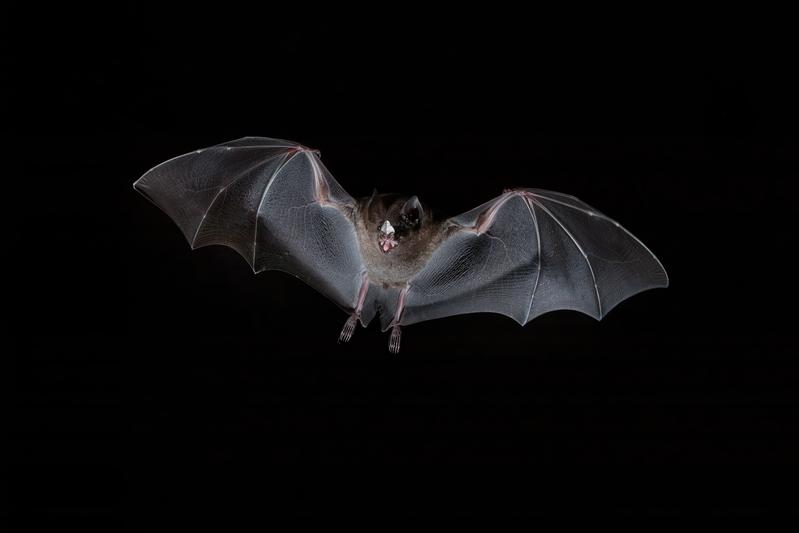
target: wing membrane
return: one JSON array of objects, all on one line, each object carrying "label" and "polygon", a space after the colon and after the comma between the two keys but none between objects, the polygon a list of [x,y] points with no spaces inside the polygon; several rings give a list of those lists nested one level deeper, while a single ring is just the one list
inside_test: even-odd
[{"label": "wing membrane", "polygon": [[[355,203],[322,164],[318,154],[296,143],[277,139],[249,137],[189,153],[170,160],[150,170],[134,183],[134,188],[152,201],[173,219],[193,248],[217,244],[234,248],[256,272],[269,269],[285,271],[301,279],[345,309],[351,309],[355,301],[365,269],[351,217],[351,210]],[[325,201],[319,202],[320,187],[326,196]]]},{"label": "wing membrane", "polygon": [[[507,193],[475,209],[451,219],[451,223],[457,227],[432,256],[424,269],[412,279],[401,324],[407,324],[464,313],[495,312],[511,317],[522,325],[546,312],[564,309],[579,311],[599,320],[624,299],[644,290],[668,285],[668,277],[660,262],[642,243],[619,224],[576,198],[556,192],[536,189],[522,189]],[[477,231],[482,217],[493,209],[490,225],[481,232]]]}]

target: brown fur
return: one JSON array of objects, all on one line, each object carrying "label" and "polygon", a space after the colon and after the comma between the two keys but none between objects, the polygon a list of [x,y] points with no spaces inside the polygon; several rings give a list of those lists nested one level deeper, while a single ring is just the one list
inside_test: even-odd
[{"label": "brown fur", "polygon": [[394,194],[374,194],[369,198],[359,199],[354,215],[354,220],[362,255],[371,281],[389,287],[403,287],[411,277],[423,268],[430,256],[444,237],[445,230],[443,222],[435,220],[430,209],[424,206],[419,228],[399,237],[399,246],[387,253],[381,251],[378,243],[379,227],[384,220],[389,220],[392,226],[398,227],[402,207],[408,198]]}]

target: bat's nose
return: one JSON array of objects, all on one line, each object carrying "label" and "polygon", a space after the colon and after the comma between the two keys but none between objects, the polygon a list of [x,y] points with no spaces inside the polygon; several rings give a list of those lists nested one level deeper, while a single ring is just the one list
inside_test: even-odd
[{"label": "bat's nose", "polygon": [[381,226],[379,228],[381,232],[387,235],[392,234],[396,231],[394,229],[389,220],[385,220]]}]

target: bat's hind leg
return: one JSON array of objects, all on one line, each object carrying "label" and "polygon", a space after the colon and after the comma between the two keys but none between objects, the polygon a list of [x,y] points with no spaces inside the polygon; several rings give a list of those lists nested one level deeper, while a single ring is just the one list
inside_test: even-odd
[{"label": "bat's hind leg", "polygon": [[357,324],[359,317],[356,313],[352,313],[345,323],[341,331],[339,338],[339,342],[348,342],[351,338],[353,334]]},{"label": "bat's hind leg", "polygon": [[368,291],[369,283],[368,276],[364,274],[356,305],[354,310],[345,323],[341,331],[339,338],[339,342],[347,342],[351,339],[360,317],[365,299]]},{"label": "bat's hind leg", "polygon": [[410,285],[406,285],[402,290],[399,295],[397,306],[394,317],[391,324],[392,329],[389,341],[389,351],[394,354],[398,353],[400,349],[401,333],[401,328],[399,324],[405,305],[405,299]]},{"label": "bat's hind leg", "polygon": [[392,329],[389,341],[389,351],[394,354],[398,353],[400,349],[401,333],[401,327],[398,325],[394,325]]}]

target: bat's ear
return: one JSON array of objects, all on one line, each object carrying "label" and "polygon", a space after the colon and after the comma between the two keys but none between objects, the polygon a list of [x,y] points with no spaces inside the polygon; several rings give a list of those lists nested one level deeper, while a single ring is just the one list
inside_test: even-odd
[{"label": "bat's ear", "polygon": [[374,188],[367,202],[366,203],[367,208],[370,206],[375,199],[378,193],[376,188]]},{"label": "bat's ear", "polygon": [[423,217],[423,209],[418,197],[414,195],[405,202],[401,209],[401,214],[408,219],[411,220],[421,221]]}]

